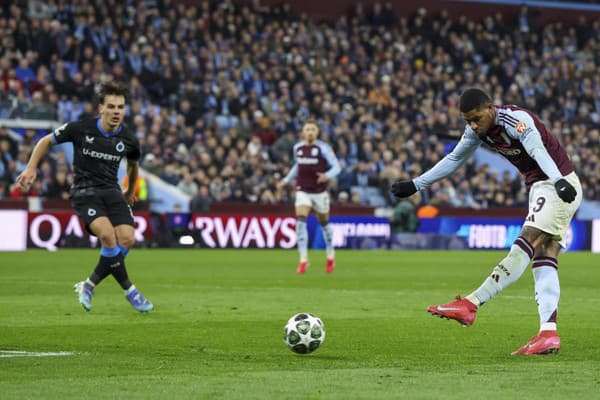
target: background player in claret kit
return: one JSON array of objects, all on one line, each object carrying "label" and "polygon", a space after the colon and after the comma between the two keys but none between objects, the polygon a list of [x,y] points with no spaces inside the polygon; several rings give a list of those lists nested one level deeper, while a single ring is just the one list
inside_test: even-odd
[{"label": "background player in claret kit", "polygon": [[326,265],[326,273],[332,273],[335,267],[335,257],[333,245],[333,232],[329,222],[330,200],[327,184],[329,180],[338,175],[340,171],[339,163],[331,147],[323,141],[317,140],[319,128],[315,121],[307,121],[302,128],[302,141],[296,144],[293,149],[294,159],[294,165],[286,176],[277,185],[282,188],[295,178],[296,185],[295,211],[297,219],[296,227],[298,247],[300,259],[297,269],[297,274],[303,274],[309,266],[308,253],[308,234],[306,222],[312,207],[322,228],[326,247],[327,258]]},{"label": "background player in claret kit", "polygon": [[480,287],[464,298],[457,297],[456,301],[428,308],[429,313],[456,320],[467,327],[472,324],[479,306],[488,301],[518,279],[533,258],[532,270],[535,283],[535,293],[540,319],[540,331],[526,344],[511,354],[547,354],[556,352],[561,348],[556,323],[560,291],[557,259],[560,249],[566,245],[565,239],[570,222],[582,200],[582,191],[580,183],[566,152],[557,140],[532,111],[514,106],[502,105],[493,105],[489,96],[478,88],[465,90],[460,99],[460,110],[467,124],[463,135],[455,149],[428,171],[413,180],[393,182],[391,191],[399,198],[407,197],[450,175],[463,165],[481,143],[486,143],[510,161],[525,177],[526,185],[529,190],[529,213],[518,238],[514,242],[507,256],[500,261]]},{"label": "background player in claret kit", "polygon": [[100,117],[67,123],[44,137],[36,144],[26,168],[16,180],[22,188],[28,188],[36,179],[38,165],[53,144],[72,142],[74,149],[74,183],[71,189],[71,200],[73,207],[89,232],[98,237],[101,243],[100,259],[92,274],[85,280],[75,285],[79,300],[86,311],[90,311],[94,287],[111,273],[124,290],[126,298],[135,309],[141,312],[152,311],[153,305],[136,288],[129,279],[125,264],[125,257],[134,243],[134,220],[130,205],[135,201],[132,184],[124,194],[118,183],[118,170],[122,158],[127,157],[127,173],[129,182],[136,182],[140,152],[139,144],[133,133],[122,124],[128,92],[127,88],[117,83],[103,83],[98,94]]}]

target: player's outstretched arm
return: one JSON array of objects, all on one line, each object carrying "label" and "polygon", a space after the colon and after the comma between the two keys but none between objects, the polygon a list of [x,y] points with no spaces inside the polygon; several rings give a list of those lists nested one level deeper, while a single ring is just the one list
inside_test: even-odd
[{"label": "player's outstretched arm", "polygon": [[31,155],[28,163],[26,167],[16,179],[16,182],[22,190],[28,190],[35,180],[37,176],[37,168],[41,159],[46,155],[53,144],[52,134],[48,134],[38,141]]},{"label": "player's outstretched arm", "polygon": [[408,197],[438,181],[451,175],[462,166],[473,154],[480,144],[481,141],[476,134],[466,127],[465,132],[453,150],[439,161],[428,171],[413,180],[397,180],[393,182],[390,190],[396,197],[401,198]]}]

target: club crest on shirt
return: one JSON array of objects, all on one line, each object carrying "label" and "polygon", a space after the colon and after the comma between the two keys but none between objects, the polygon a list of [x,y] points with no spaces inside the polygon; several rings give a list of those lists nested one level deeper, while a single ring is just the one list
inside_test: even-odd
[{"label": "club crest on shirt", "polygon": [[311,149],[311,156],[317,156],[318,154],[318,148],[315,147]]},{"label": "club crest on shirt", "polygon": [[516,125],[516,131],[521,134],[525,133],[527,128],[525,123],[523,122],[518,122]]},{"label": "club crest on shirt", "polygon": [[125,148],[125,146],[123,142],[121,141],[119,141],[116,146],[116,150],[119,152],[123,152]]}]

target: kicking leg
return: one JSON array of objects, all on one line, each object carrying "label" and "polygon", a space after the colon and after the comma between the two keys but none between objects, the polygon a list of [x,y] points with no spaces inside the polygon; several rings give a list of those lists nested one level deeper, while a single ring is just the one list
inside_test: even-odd
[{"label": "kicking leg", "polygon": [[493,270],[490,276],[483,282],[481,286],[468,296],[464,298],[457,297],[455,301],[437,306],[432,306],[428,308],[429,312],[444,318],[453,319],[466,326],[470,326],[474,321],[477,310],[479,306],[494,297],[511,284],[518,280],[530,262],[534,255],[534,250],[536,245],[548,239],[549,236],[536,228],[525,226],[520,235],[514,242],[508,254]]}]

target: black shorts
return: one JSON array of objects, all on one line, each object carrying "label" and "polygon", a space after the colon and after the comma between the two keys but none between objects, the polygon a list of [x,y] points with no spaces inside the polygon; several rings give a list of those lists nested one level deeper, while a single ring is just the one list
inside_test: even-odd
[{"label": "black shorts", "polygon": [[132,211],[123,194],[117,190],[106,190],[104,191],[98,191],[92,195],[88,194],[82,195],[72,195],[71,200],[72,206],[79,217],[84,223],[86,230],[90,233],[89,225],[97,218],[103,216],[108,217],[113,226],[124,225],[134,226],[134,219]]}]

